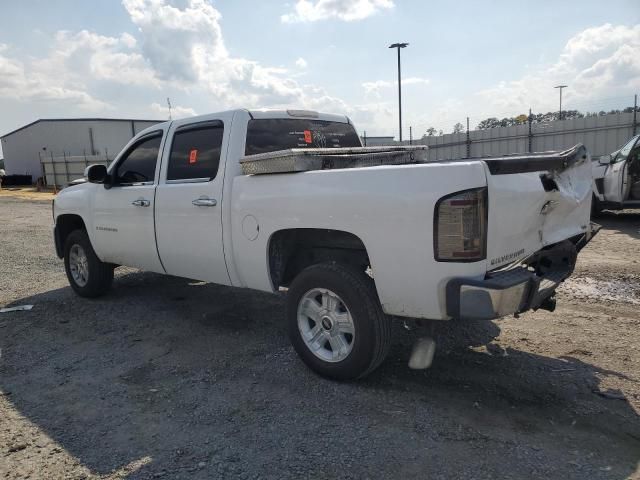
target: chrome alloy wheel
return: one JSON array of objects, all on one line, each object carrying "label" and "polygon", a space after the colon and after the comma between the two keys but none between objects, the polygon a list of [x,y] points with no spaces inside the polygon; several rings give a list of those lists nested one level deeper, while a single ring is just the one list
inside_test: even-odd
[{"label": "chrome alloy wheel", "polygon": [[82,246],[78,244],[74,244],[69,251],[69,268],[74,282],[80,287],[86,286],[89,278],[88,258]]},{"label": "chrome alloy wheel", "polygon": [[355,338],[355,327],[352,315],[340,297],[330,290],[321,288],[314,288],[303,295],[298,303],[297,316],[298,327],[307,348],[317,357],[324,361],[335,363],[344,360],[350,353],[353,347]]}]

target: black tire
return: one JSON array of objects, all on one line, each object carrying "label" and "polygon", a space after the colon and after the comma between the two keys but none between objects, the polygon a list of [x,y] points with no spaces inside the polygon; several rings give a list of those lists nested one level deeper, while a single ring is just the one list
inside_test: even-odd
[{"label": "black tire", "polygon": [[[85,230],[75,230],[69,234],[65,241],[64,250],[64,262],[66,274],[69,282],[74,291],[79,295],[83,297],[93,298],[105,294],[111,287],[114,275],[114,265],[102,262],[96,255],[89,238]],[[86,284],[82,285],[78,283],[71,272],[70,261],[70,251],[76,244],[84,251],[87,261],[88,278],[86,280]]]},{"label": "black tire", "polygon": [[[286,314],[291,342],[301,359],[314,371],[323,376],[339,380],[350,380],[364,377],[372,372],[383,362],[389,351],[391,335],[391,319],[383,313],[373,280],[363,272],[349,266],[331,263],[310,266],[301,272],[293,281],[288,291]],[[330,290],[338,296],[351,315],[354,327],[351,350],[343,360],[336,362],[325,361],[314,354],[307,345],[298,326],[298,305],[307,292],[317,288]]]}]

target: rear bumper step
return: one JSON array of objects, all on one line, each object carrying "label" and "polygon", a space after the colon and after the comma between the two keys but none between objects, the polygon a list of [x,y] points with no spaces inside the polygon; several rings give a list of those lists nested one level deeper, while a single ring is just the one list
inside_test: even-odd
[{"label": "rear bumper step", "polygon": [[521,265],[511,269],[488,273],[482,281],[466,278],[453,278],[446,284],[446,300],[447,314],[454,319],[477,320],[489,320],[540,308],[551,310],[555,307],[554,294],[558,285],[572,274],[577,256],[577,251],[593,237],[585,235],[573,241],[565,241],[538,252],[527,261],[528,265]]}]

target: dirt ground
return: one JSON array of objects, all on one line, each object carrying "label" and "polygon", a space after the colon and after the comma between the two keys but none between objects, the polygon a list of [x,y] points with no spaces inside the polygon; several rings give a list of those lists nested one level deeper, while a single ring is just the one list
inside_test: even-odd
[{"label": "dirt ground", "polygon": [[0,190],[0,198],[6,197],[9,198],[29,200],[34,200],[51,201],[55,196],[54,190],[50,188],[39,192],[36,187],[8,186],[3,186]]},{"label": "dirt ground", "polygon": [[135,478],[240,478],[244,479],[319,478],[611,479],[640,478],[640,213],[624,212],[602,217],[603,230],[582,253],[574,277],[561,288],[555,313],[540,311],[498,321],[440,325],[438,352],[432,369],[412,372],[406,365],[414,335],[397,323],[392,354],[378,371],[359,383],[337,383],[317,377],[302,365],[286,338],[281,297],[119,268],[113,291],[99,300],[80,299],[69,289],[60,260],[55,257],[50,232],[51,204],[4,195],[0,199],[0,306],[34,304],[33,310],[0,314],[0,478]]}]

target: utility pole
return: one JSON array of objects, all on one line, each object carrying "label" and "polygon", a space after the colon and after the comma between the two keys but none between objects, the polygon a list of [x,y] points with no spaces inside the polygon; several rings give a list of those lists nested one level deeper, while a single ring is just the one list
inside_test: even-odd
[{"label": "utility pole", "polygon": [[634,99],[633,121],[633,136],[635,136],[637,131],[637,121],[638,101],[638,96],[639,95],[635,94]]},{"label": "utility pole", "polygon": [[168,98],[167,96],[167,101],[169,116],[169,120],[173,120],[172,119],[171,111],[172,107],[169,96]]},{"label": "utility pole", "polygon": [[559,85],[554,87],[554,88],[559,89],[559,120],[562,120],[562,92],[563,88],[569,87],[566,85]]},{"label": "utility pole", "polygon": [[532,124],[533,120],[531,107],[529,110],[528,123],[528,152],[530,153],[532,152],[533,142]]},{"label": "utility pole", "polygon": [[412,126],[410,126],[409,129],[409,144],[412,145],[413,145],[412,130]]},{"label": "utility pole", "polygon": [[471,156],[471,141],[470,134],[469,121],[469,117],[466,117],[466,158],[470,158]]},{"label": "utility pole", "polygon": [[399,141],[402,142],[402,108],[401,85],[401,60],[400,49],[405,48],[410,44],[406,43],[395,43],[389,46],[389,48],[397,48],[397,59],[398,81],[398,94],[399,116]]}]

